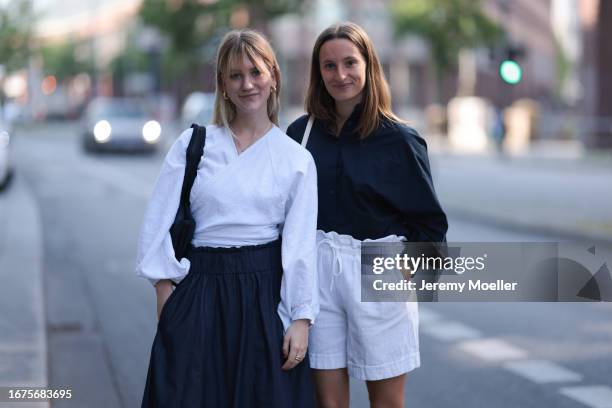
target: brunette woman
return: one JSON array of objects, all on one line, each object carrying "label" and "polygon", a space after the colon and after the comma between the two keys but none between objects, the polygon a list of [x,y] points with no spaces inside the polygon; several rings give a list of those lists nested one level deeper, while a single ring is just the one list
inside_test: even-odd
[{"label": "brunette woman", "polygon": [[307,148],[314,157],[318,173],[318,273],[321,311],[311,331],[309,355],[314,374],[317,399],[320,407],[349,407],[349,376],[366,381],[372,407],[402,407],[404,402],[404,386],[406,373],[420,366],[418,335],[418,311],[416,302],[361,302],[360,270],[360,248],[363,241],[388,242],[443,242],[447,229],[447,220],[434,191],[425,141],[392,112],[389,88],[371,41],[363,29],[353,23],[342,23],[328,28],[318,36],[312,54],[309,85],[305,104],[307,113],[289,126],[287,133]]}]

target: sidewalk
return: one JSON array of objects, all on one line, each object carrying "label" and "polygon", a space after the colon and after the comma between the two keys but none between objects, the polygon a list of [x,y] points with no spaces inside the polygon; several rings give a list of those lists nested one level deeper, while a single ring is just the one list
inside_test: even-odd
[{"label": "sidewalk", "polygon": [[454,153],[438,140],[431,138],[428,142],[436,188],[443,206],[449,213],[469,219],[558,236],[573,239],[612,243],[612,154],[603,152],[597,153],[585,152],[578,143],[552,141],[536,143],[527,151],[519,155],[501,157],[497,154],[465,155]]},{"label": "sidewalk", "polygon": [[[48,386],[46,340],[42,272],[42,260],[43,252],[40,217],[35,198],[17,173],[7,191],[0,192],[0,377],[0,387],[44,387]],[[6,395],[0,395],[0,408],[9,407],[49,407],[48,403],[7,402]]]}]

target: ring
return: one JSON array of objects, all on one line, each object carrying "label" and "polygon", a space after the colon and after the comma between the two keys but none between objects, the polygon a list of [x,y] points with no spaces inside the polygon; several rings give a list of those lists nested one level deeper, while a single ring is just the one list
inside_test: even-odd
[{"label": "ring", "polygon": [[295,358],[296,361],[301,361],[302,359],[302,357],[296,355]]}]

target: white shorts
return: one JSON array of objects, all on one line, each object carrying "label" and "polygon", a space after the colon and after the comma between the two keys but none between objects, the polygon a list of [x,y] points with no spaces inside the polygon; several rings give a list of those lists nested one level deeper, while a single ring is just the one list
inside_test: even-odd
[{"label": "white shorts", "polygon": [[[310,332],[309,353],[311,369],[330,369],[347,368],[351,377],[363,380],[377,380],[395,377],[419,367],[420,363],[418,336],[418,304],[414,302],[361,302],[361,242],[347,235],[341,235],[334,232],[325,233],[319,230],[317,234],[318,254],[318,273],[320,300],[320,312]],[[376,240],[365,240],[371,242],[397,242],[401,238],[394,235]]]}]

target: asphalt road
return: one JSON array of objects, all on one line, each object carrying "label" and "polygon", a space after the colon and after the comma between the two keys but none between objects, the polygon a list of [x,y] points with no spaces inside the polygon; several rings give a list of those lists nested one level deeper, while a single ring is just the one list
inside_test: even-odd
[{"label": "asphalt road", "polygon": [[[137,236],[144,208],[164,155],[86,155],[81,151],[75,125],[56,124],[17,134],[15,154],[19,172],[33,189],[41,211],[44,243],[44,278],[50,386],[68,386],[74,390],[73,400],[54,403],[52,407],[138,407],[145,380],[149,352],[156,326],[154,293],[149,283],[135,276],[134,269]],[[406,406],[423,407],[612,407],[612,303],[440,303],[421,305],[421,367],[408,376]],[[451,217],[448,241],[489,241],[504,242],[557,241],[556,237],[535,235],[478,224]],[[367,395],[363,384],[353,383],[351,407],[367,407]],[[599,246],[597,257],[612,259],[612,249]],[[434,168],[434,173],[446,177],[449,173]],[[441,185],[451,182],[444,178]]]}]

